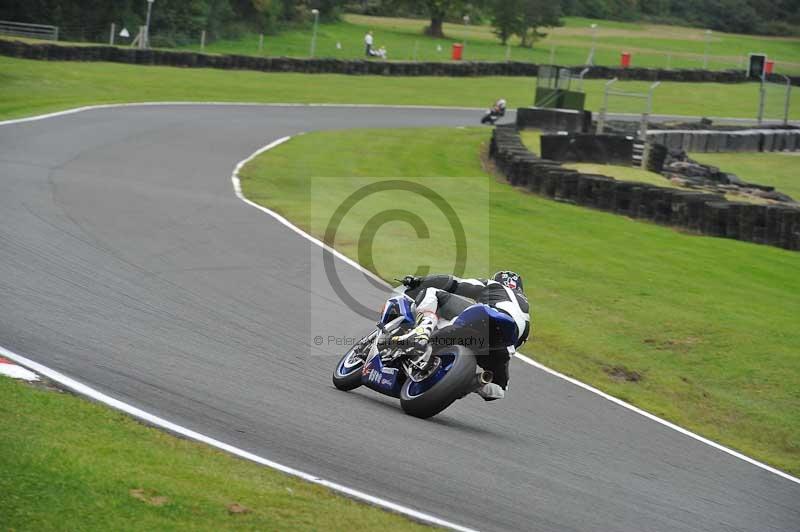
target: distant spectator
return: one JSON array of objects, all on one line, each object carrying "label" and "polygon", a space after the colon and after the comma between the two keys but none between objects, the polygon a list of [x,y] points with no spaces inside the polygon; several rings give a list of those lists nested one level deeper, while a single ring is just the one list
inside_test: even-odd
[{"label": "distant spectator", "polygon": [[365,53],[368,58],[374,55],[373,50],[373,33],[370,29],[364,37],[365,47]]}]

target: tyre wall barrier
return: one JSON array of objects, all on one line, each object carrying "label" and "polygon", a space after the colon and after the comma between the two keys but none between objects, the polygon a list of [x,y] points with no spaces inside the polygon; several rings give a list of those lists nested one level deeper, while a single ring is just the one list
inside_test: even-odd
[{"label": "tyre wall barrier", "polygon": [[800,151],[800,129],[781,129],[771,128],[728,131],[704,130],[650,130],[647,134],[647,143],[664,145],[670,150],[683,150],[687,152],[715,153],[720,152],[760,152],[783,151]]},{"label": "tyre wall barrier", "polygon": [[590,130],[592,121],[592,115],[591,111],[580,111],[568,109],[561,109],[533,107],[517,108],[516,120],[516,124],[519,129],[530,128],[540,129],[546,131],[588,132]]},{"label": "tyre wall barrier", "polygon": [[[514,61],[498,62],[470,61],[448,62],[379,61],[369,60],[345,60],[329,58],[299,58],[232,55],[215,55],[187,51],[165,50],[147,50],[99,45],[95,46],[80,46],[30,43],[0,38],[0,55],[29,59],[69,61],[99,61],[146,65],[249,70],[268,72],[327,73],[358,75],[417,76],[451,76],[455,77],[478,76],[537,76],[538,64]],[[689,69],[679,70],[629,68],[593,67],[585,77],[597,79],[617,78],[627,80],[738,83],[748,81],[742,72],[737,70],[713,71]],[[792,78],[793,85],[800,85],[800,75]]]},{"label": "tyre wall barrier", "polygon": [[574,134],[541,135],[541,154],[543,158],[564,162],[588,162],[602,164],[615,164],[630,165],[633,158],[633,137],[614,135]]},{"label": "tyre wall barrier", "polygon": [[582,174],[564,167],[557,161],[540,158],[524,146],[518,131],[512,124],[494,128],[489,148],[489,154],[498,169],[512,185],[555,200],[599,209],[711,236],[728,238],[775,246],[800,252],[800,206],[777,204],[763,205],[728,201],[721,195],[689,190],[661,187],[652,184],[628,181],[619,181],[611,177],[593,174]]}]

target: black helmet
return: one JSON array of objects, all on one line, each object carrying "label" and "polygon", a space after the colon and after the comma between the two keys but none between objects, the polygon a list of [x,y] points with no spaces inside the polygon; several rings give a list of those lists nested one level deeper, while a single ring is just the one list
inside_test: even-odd
[{"label": "black helmet", "polygon": [[493,275],[493,280],[513,290],[524,292],[522,276],[512,271],[499,271]]}]

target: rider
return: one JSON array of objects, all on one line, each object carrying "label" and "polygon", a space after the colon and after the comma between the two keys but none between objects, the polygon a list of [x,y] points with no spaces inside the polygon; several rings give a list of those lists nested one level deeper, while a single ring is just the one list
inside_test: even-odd
[{"label": "rider", "polygon": [[502,98],[497,100],[492,109],[493,114],[499,117],[505,116],[506,104],[506,100]]},{"label": "rider", "polygon": [[520,275],[511,271],[499,271],[490,279],[462,279],[449,275],[432,275],[424,277],[406,276],[402,283],[408,287],[407,294],[413,298],[416,293],[417,319],[416,327],[409,333],[392,338],[395,343],[412,342],[422,348],[426,347],[432,333],[438,324],[440,315],[446,319],[453,319],[474,303],[450,296],[454,294],[468,298],[476,303],[485,304],[510,316],[515,322],[517,329],[517,342],[504,348],[490,350],[488,357],[479,357],[478,364],[486,370],[490,370],[494,373],[493,381],[479,389],[477,393],[489,401],[503,398],[509,381],[508,368],[511,355],[527,340],[530,332],[529,304],[523,292],[523,283]]}]

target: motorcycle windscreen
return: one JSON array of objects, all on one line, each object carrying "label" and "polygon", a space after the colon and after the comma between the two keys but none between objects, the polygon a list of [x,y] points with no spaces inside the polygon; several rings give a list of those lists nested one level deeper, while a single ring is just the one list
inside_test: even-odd
[{"label": "motorcycle windscreen", "polygon": [[413,301],[405,295],[400,295],[389,298],[384,307],[380,320],[381,324],[385,325],[394,319],[399,316],[403,316],[406,321],[413,324],[415,321],[412,305]]}]

